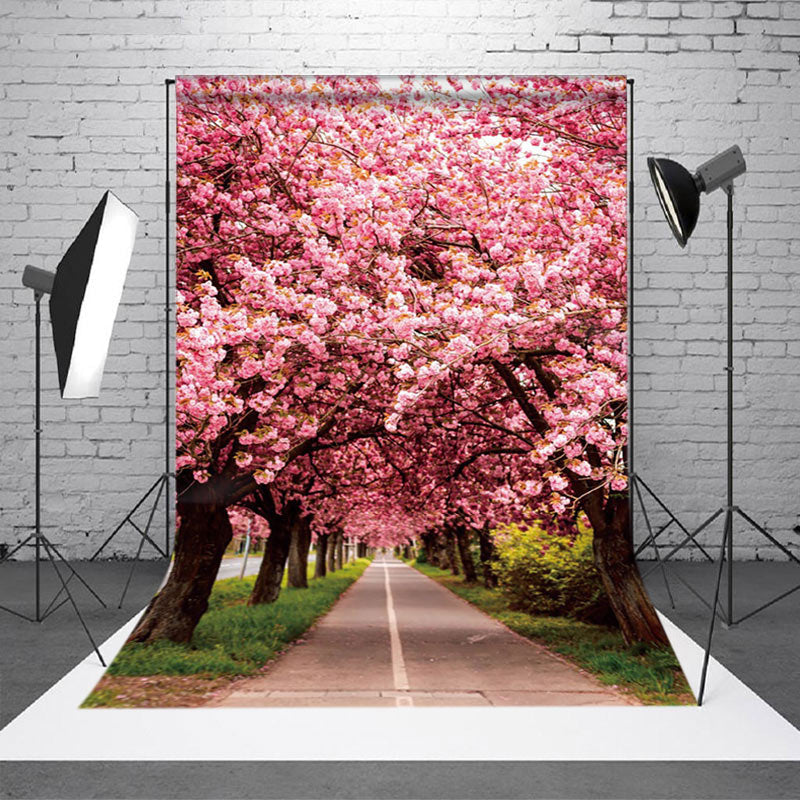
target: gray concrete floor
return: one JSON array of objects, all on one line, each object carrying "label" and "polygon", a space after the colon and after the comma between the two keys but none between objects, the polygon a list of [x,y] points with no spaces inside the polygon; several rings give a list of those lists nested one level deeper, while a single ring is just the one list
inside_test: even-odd
[{"label": "gray concrete floor", "polygon": [[[40,624],[27,622],[9,613],[0,611],[0,728],[6,725],[89,653],[91,645],[71,608],[64,606]],[[75,562],[74,566],[109,607],[103,608],[75,580],[70,584],[82,614],[96,642],[100,644],[147,604],[164,576],[167,564],[163,561],[142,561],[136,568],[123,608],[117,608],[132,562],[109,561],[105,562]],[[28,615],[34,614],[34,570],[31,562],[0,563],[0,605]],[[45,608],[60,586],[51,566],[45,562],[41,566],[43,608]]]},{"label": "gray concrete floor", "polygon": [[[0,796],[6,798],[286,798],[618,798],[746,798],[758,800],[800,797],[800,768],[797,763],[707,762],[664,763],[588,762],[495,762],[491,763],[409,762],[355,762],[331,763],[309,762],[260,763],[102,762],[30,762],[0,764]],[[718,628],[713,654],[796,726],[800,726],[800,694],[796,689],[800,651],[800,592],[734,629]],[[85,656],[89,646],[75,616],[64,607],[40,626],[27,623],[0,611],[0,727],[11,720]],[[137,572],[123,610],[115,607],[129,567],[123,562],[76,565],[111,607],[102,610],[79,591],[79,602],[98,641],[102,641],[147,602],[163,576],[164,562],[143,564]],[[741,613],[800,581],[800,569],[786,564],[737,564],[735,597]],[[661,576],[654,574],[647,581],[656,604],[696,640],[703,640],[708,617],[700,602],[674,581],[677,609],[669,609]],[[31,564],[0,564],[0,604],[30,610]],[[714,580],[710,564],[675,564],[671,569],[709,592]]]},{"label": "gray concrete floor", "polygon": [[[800,675],[800,590],[758,614],[729,629],[718,623],[714,631],[713,652],[715,657],[794,725],[800,728],[800,692],[796,689]],[[645,578],[651,597],[657,607],[697,642],[705,643],[708,630],[709,612],[673,575],[680,576],[707,597],[712,593],[715,577],[713,565],[697,563],[682,563],[670,567],[670,583],[677,606],[671,610],[664,583],[658,569]],[[739,619],[750,611],[800,583],[800,566],[789,563],[746,562],[734,564],[734,619]],[[643,575],[652,568],[652,564],[642,564]],[[794,794],[800,798],[800,781]]]}]

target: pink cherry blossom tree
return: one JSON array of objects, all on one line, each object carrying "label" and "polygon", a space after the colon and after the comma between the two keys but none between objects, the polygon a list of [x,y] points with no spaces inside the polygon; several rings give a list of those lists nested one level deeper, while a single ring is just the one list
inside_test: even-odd
[{"label": "pink cherry blossom tree", "polygon": [[268,521],[277,556],[263,563],[272,587],[285,561],[282,547],[303,519],[313,532],[336,528],[371,543],[396,543],[436,532],[457,542],[465,530],[488,531],[496,522],[530,520],[569,526],[583,510],[594,531],[595,561],[626,640],[667,641],[636,569],[630,542],[626,469],[626,282],[625,85],[620,78],[404,78],[385,83],[375,78],[322,78],[202,78],[179,80],[178,153],[178,532],[173,572],[132,636],[140,642],[164,637],[186,642],[203,612],[218,564],[231,533],[226,507],[245,502]]}]

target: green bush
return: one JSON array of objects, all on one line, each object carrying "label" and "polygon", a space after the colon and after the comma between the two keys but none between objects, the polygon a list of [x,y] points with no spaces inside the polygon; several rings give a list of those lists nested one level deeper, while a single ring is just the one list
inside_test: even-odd
[{"label": "green bush", "polygon": [[415,561],[418,563],[428,563],[427,554],[425,548],[421,545],[417,550]]},{"label": "green bush", "polygon": [[499,585],[513,609],[536,615],[565,616],[578,620],[603,624],[613,624],[614,617],[593,560],[591,531],[580,530],[575,536],[550,533],[537,528],[524,528],[510,524],[495,531],[497,561],[494,566]]}]

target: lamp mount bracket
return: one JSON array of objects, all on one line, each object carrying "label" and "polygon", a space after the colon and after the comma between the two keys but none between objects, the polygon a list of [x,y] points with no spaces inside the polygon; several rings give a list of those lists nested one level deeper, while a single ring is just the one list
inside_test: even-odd
[{"label": "lamp mount bracket", "polygon": [[35,299],[39,300],[43,294],[48,294],[52,293],[55,276],[55,274],[47,270],[30,265],[26,265],[23,273],[22,280],[23,285],[34,290]]}]

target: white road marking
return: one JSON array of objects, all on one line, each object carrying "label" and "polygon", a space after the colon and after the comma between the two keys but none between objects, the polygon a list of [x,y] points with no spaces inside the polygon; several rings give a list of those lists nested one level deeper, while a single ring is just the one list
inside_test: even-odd
[{"label": "white road marking", "polygon": [[[394,606],[390,583],[389,570],[385,558],[383,564],[384,568],[385,586],[387,602],[387,612],[390,636],[394,689],[400,691],[408,691],[410,687],[408,679]],[[397,706],[409,706],[414,704],[410,696],[397,697],[396,702]]]}]

